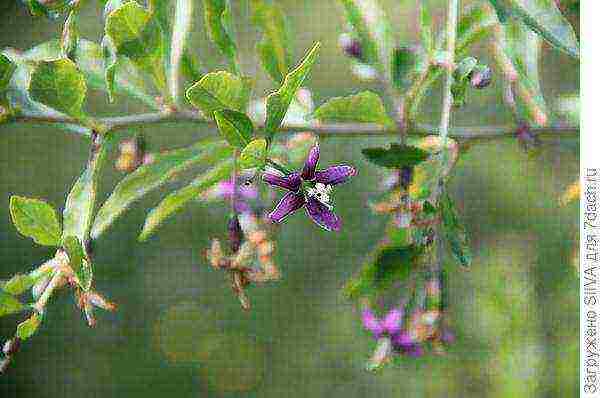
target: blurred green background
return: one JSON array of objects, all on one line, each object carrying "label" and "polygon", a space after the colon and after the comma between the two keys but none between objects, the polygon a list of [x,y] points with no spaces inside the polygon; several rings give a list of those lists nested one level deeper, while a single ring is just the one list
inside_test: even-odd
[{"label": "blurred green background", "polygon": [[[560,193],[579,177],[579,141],[575,138],[544,139],[540,156],[533,158],[522,152],[514,138],[478,143],[462,156],[449,189],[466,221],[476,257],[471,272],[462,272],[449,263],[450,314],[457,339],[446,356],[407,359],[374,375],[363,370],[374,344],[361,328],[357,310],[340,296],[340,287],[360,267],[366,253],[373,249],[382,235],[387,218],[371,215],[364,202],[377,188],[381,173],[359,156],[362,147],[387,142],[382,138],[347,139],[332,138],[322,141],[322,164],[346,161],[358,166],[360,176],[334,193],[338,213],[345,221],[341,234],[321,232],[305,217],[293,216],[280,231],[276,259],[283,272],[283,281],[250,291],[253,311],[244,314],[221,273],[211,271],[200,254],[212,237],[223,237],[226,226],[225,209],[193,205],[164,226],[149,243],[135,242],[147,209],[163,197],[165,190],[149,196],[126,214],[96,245],[96,288],[120,305],[116,314],[100,313],[97,329],[88,328],[69,294],[59,295],[51,304],[43,329],[23,348],[6,375],[0,378],[0,397],[304,397],[575,397],[578,390],[578,277],[573,258],[578,230],[578,204],[558,207]],[[88,140],[47,126],[7,125],[0,127],[0,279],[39,264],[52,253],[19,236],[9,220],[8,201],[11,194],[41,197],[59,208],[87,157]],[[366,87],[381,88],[355,80],[336,43],[343,26],[341,10],[334,1],[285,0],[284,4],[295,31],[296,60],[316,39],[324,44],[309,84],[318,105],[330,96],[350,94]],[[0,5],[0,47],[26,48],[59,35],[61,23],[32,18],[14,1],[2,1]],[[490,125],[511,123],[510,115],[501,105],[501,78],[497,78],[489,89],[469,93],[469,105],[455,113],[456,125]],[[577,62],[545,46],[541,66],[543,90],[551,107],[559,94],[578,92],[579,70]],[[249,23],[247,1],[233,2],[245,72],[257,75],[259,96],[272,88],[252,51],[259,35]],[[147,136],[151,150],[184,145],[214,131],[191,125],[164,125],[138,129]],[[416,1],[382,1],[393,22],[400,43],[415,41]],[[221,65],[212,47],[206,42],[198,0],[193,53],[213,70]],[[121,99],[108,107],[104,93],[92,92],[88,108],[102,114],[143,111],[139,104]],[[82,29],[84,37],[99,41],[101,33],[100,6],[90,3]],[[439,86],[429,97],[422,119],[435,122],[441,101]],[[105,197],[122,175],[110,168],[103,179],[102,190]],[[0,318],[0,336],[12,336],[18,317]],[[473,52],[489,60],[485,43]],[[443,13],[440,1],[436,19],[439,25]]]}]

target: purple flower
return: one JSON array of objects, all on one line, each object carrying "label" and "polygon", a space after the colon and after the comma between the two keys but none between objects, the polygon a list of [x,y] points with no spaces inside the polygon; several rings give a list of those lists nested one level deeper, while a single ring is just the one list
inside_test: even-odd
[{"label": "purple flower", "polygon": [[279,175],[269,172],[263,173],[263,180],[270,185],[289,190],[269,215],[270,220],[276,223],[280,223],[288,216],[304,206],[308,215],[317,225],[329,231],[338,231],[341,226],[341,220],[333,213],[330,201],[330,196],[333,186],[345,182],[357,173],[356,169],[347,165],[340,165],[330,166],[324,170],[316,170],[319,157],[319,146],[315,145],[310,151],[301,173],[296,172],[286,175]]},{"label": "purple flower", "polygon": [[395,350],[403,354],[414,357],[419,357],[424,354],[422,345],[413,339],[408,331],[403,331],[393,336],[392,340],[392,344]]},{"label": "purple flower", "polygon": [[371,332],[376,340],[385,335],[387,335],[393,338],[400,332],[402,323],[403,311],[397,308],[390,310],[383,319],[377,318],[371,309],[366,308],[362,312],[362,319],[363,327]]}]

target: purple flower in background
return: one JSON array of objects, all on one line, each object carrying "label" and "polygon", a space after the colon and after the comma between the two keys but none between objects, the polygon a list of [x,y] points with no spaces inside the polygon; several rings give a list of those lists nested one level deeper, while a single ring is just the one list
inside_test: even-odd
[{"label": "purple flower in background", "polygon": [[388,312],[383,319],[377,318],[371,309],[366,308],[362,312],[362,319],[363,327],[371,332],[376,340],[385,335],[393,337],[400,333],[402,321],[403,313],[402,309],[394,308]]},{"label": "purple flower in background", "polygon": [[[251,208],[248,202],[249,201],[257,199],[258,193],[255,187],[241,184],[237,187],[236,204],[235,202],[236,211],[242,213],[250,212]],[[218,200],[229,201],[233,194],[233,183],[230,181],[221,181],[212,189],[206,193],[205,198],[212,200]]]},{"label": "purple flower in background", "polygon": [[424,354],[422,346],[418,342],[413,339],[408,331],[403,331],[393,336],[392,340],[392,344],[395,350],[403,354],[414,357],[419,357]]},{"label": "purple flower in background", "polygon": [[279,175],[269,172],[263,173],[263,180],[270,185],[284,188],[288,191],[270,214],[269,218],[275,223],[280,223],[288,216],[304,206],[309,217],[319,226],[329,231],[338,231],[341,227],[341,220],[333,213],[330,201],[330,196],[333,186],[345,182],[357,173],[356,169],[347,165],[334,165],[322,170],[316,170],[319,157],[319,146],[315,145],[310,151],[302,171],[300,173],[296,172],[286,175]]}]

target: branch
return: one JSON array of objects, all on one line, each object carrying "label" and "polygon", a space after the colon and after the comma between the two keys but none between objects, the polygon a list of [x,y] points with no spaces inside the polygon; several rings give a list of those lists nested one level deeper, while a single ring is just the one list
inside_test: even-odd
[{"label": "branch", "polygon": [[[182,110],[173,112],[161,112],[102,118],[97,119],[98,123],[105,126],[110,131],[129,128],[134,126],[178,122],[194,123],[214,126],[214,122],[193,111]],[[313,123],[311,124],[286,124],[281,127],[281,133],[288,133],[310,131],[322,137],[331,136],[393,136],[398,134],[398,130],[394,128],[386,128],[376,124],[362,123]],[[494,126],[453,127],[448,129],[448,137],[469,140],[482,140],[506,137],[514,137],[517,125],[499,125]],[[81,127],[77,121],[65,116],[52,116],[20,115],[12,118],[6,123],[43,123],[58,124],[62,123],[74,125]],[[537,127],[531,128],[531,132],[542,138],[579,134],[580,126],[572,125],[556,124],[545,127]],[[427,135],[439,133],[439,127],[427,124],[416,124],[409,130],[409,135]],[[263,123],[259,123],[258,128],[264,128]]]}]

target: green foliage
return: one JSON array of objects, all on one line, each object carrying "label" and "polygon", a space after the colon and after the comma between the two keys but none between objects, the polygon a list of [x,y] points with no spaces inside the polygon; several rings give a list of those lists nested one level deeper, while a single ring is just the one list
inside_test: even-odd
[{"label": "green foliage", "polygon": [[249,99],[252,86],[249,79],[237,76],[225,71],[208,73],[186,91],[186,96],[190,103],[200,110],[208,117],[213,117],[215,112],[225,109],[229,109],[243,112],[247,106]]},{"label": "green foliage", "polygon": [[554,0],[490,0],[497,12],[499,17],[502,22],[507,22],[510,18],[506,17],[514,17],[522,21],[528,28],[542,36],[545,40],[556,48],[566,53],[575,58],[579,58],[579,44],[574,31],[567,19],[563,16]]},{"label": "green foliage", "polygon": [[317,42],[305,56],[299,65],[293,70],[287,74],[280,88],[276,91],[272,93],[267,97],[266,106],[266,110],[265,133],[268,141],[271,141],[277,130],[280,126],[290,105],[298,90],[304,82],[308,75],[317,57],[320,44]]},{"label": "green foliage", "polygon": [[[151,13],[134,1],[129,1],[110,12],[106,17],[105,34],[108,39],[104,44],[105,52],[109,67],[107,71],[107,80],[114,83],[114,69],[117,61],[115,57],[123,56],[128,58],[139,68],[151,74],[154,80],[156,87],[160,90],[164,89],[165,80],[164,61],[163,57],[165,49],[163,34],[157,21],[153,18]],[[112,83],[106,83],[111,88]]]},{"label": "green foliage", "polygon": [[12,314],[17,313],[24,310],[27,307],[23,304],[16,298],[2,289],[0,289],[0,317]]},{"label": "green foliage", "polygon": [[71,60],[65,59],[60,59],[53,61],[43,61],[39,63],[32,73],[31,78],[29,91],[33,100],[37,101],[70,116],[80,119],[84,117],[83,106],[86,96],[87,88],[83,74]]},{"label": "green foliage", "polygon": [[418,264],[418,259],[424,249],[413,245],[398,247],[385,245],[378,248],[373,258],[369,259],[363,267],[359,275],[351,280],[345,287],[345,293],[349,298],[354,299],[369,295],[373,295],[377,296],[385,291],[395,283],[401,281],[406,281],[408,277]]},{"label": "green foliage", "polygon": [[38,244],[48,246],[58,246],[60,242],[61,228],[56,212],[53,207],[43,201],[19,196],[11,196],[10,201],[10,212],[12,220],[15,226],[20,233],[25,236],[30,237]]},{"label": "green foliage", "polygon": [[465,228],[460,219],[457,213],[453,201],[446,192],[440,197],[439,206],[442,222],[442,232],[449,245],[450,250],[454,257],[462,267],[469,268],[472,262],[472,256]]},{"label": "green foliage", "polygon": [[87,242],[90,228],[93,218],[99,173],[105,161],[107,151],[112,137],[110,135],[100,138],[104,141],[100,144],[96,143],[91,143],[94,147],[86,168],[72,188],[67,197],[63,214],[63,237],[74,236],[78,238],[81,242]]},{"label": "green foliage", "polygon": [[261,41],[257,45],[257,49],[261,63],[271,78],[277,83],[281,83],[286,75],[293,61],[292,44],[292,33],[290,29],[290,25],[280,5],[276,4],[268,4],[261,0],[252,0],[253,14],[254,23],[259,27],[263,34]]},{"label": "green foliage", "polygon": [[261,168],[265,165],[267,153],[267,142],[265,138],[260,138],[254,140],[247,144],[245,148],[242,151],[239,158],[239,167],[243,169],[257,168]]},{"label": "green foliage", "polygon": [[397,169],[404,167],[413,167],[428,159],[429,153],[417,147],[408,145],[402,145],[393,143],[387,148],[366,148],[362,150],[362,154],[371,162],[379,166],[388,168]]},{"label": "green foliage", "polygon": [[69,264],[75,274],[78,285],[85,291],[88,291],[91,287],[93,276],[92,266],[89,260],[86,256],[85,250],[80,240],[73,236],[69,236],[63,239],[63,247],[69,259]]},{"label": "green foliage", "polygon": [[15,335],[23,341],[28,339],[37,332],[42,320],[40,314],[34,313],[26,320],[22,322],[17,326],[17,331]]},{"label": "green foliage", "polygon": [[196,165],[221,160],[231,155],[232,149],[222,141],[214,142],[210,139],[205,139],[189,147],[169,151],[161,154],[157,154],[153,162],[149,164],[142,165],[124,178],[119,183],[97,213],[91,232],[91,237],[96,240],[128,207],[148,193],[175,179],[181,173]]},{"label": "green foliage", "polygon": [[204,17],[206,30],[210,38],[220,51],[227,58],[233,73],[238,75],[239,69],[237,62],[237,49],[234,41],[232,32],[231,9],[229,0],[204,0],[205,10]]},{"label": "green foliage", "polygon": [[394,122],[387,114],[381,98],[376,94],[370,91],[364,91],[354,95],[343,97],[335,97],[330,99],[322,105],[314,112],[313,116],[318,119],[324,121],[340,121],[347,122],[354,121],[358,122],[375,123],[387,126],[393,126]]},{"label": "green foliage", "polygon": [[251,120],[243,113],[226,109],[214,111],[214,117],[219,131],[229,144],[233,146],[241,149],[246,147],[252,139],[254,128]]},{"label": "green foliage", "polygon": [[37,269],[27,274],[16,274],[3,285],[2,288],[5,292],[15,296],[19,295],[23,293],[27,290],[31,288],[39,281],[43,278],[47,276],[51,271],[50,269],[39,270]]},{"label": "green foliage", "polygon": [[362,51],[367,62],[373,64],[387,81],[392,81],[391,72],[392,54],[395,44],[391,26],[385,14],[378,4],[375,0],[339,0],[345,9],[347,21],[354,29],[360,40]]},{"label": "green foliage", "polygon": [[200,195],[203,192],[209,189],[222,180],[229,176],[233,168],[233,162],[229,160],[220,163],[198,177],[187,186],[171,193],[149,212],[142,230],[139,237],[139,241],[146,241],[167,218],[183,208],[189,202]]},{"label": "green foliage", "polygon": [[10,81],[13,74],[16,69],[16,65],[6,56],[0,53],[0,92],[5,90],[8,86]]},{"label": "green foliage", "polygon": [[65,22],[63,29],[61,40],[61,47],[64,57],[74,60],[74,53],[78,46],[79,36],[79,12],[76,10],[72,10],[69,14]]}]

